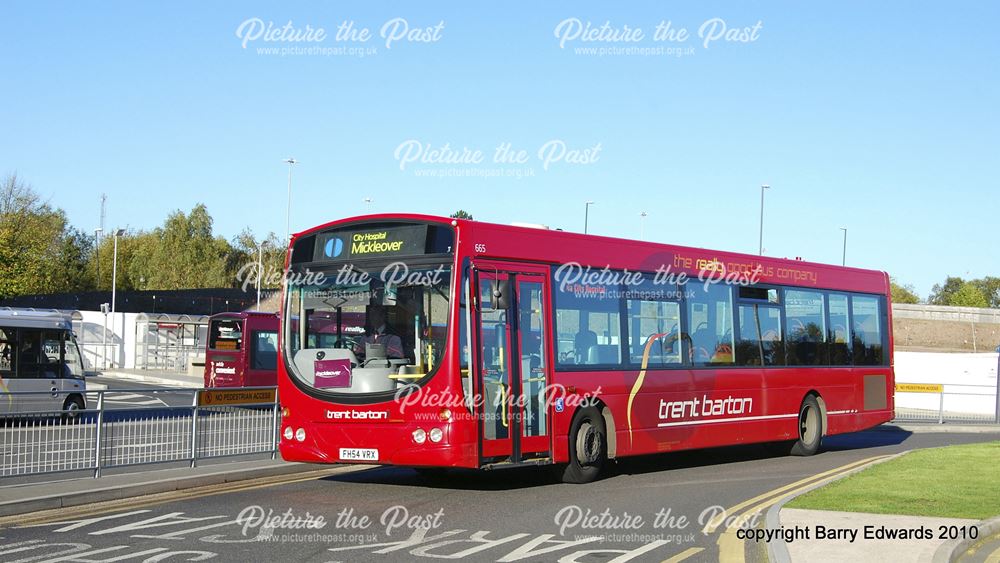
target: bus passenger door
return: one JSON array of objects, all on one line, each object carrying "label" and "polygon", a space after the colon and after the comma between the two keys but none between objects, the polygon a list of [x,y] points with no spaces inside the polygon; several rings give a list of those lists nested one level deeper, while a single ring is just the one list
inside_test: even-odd
[{"label": "bus passenger door", "polygon": [[511,405],[510,394],[512,387],[511,369],[511,340],[509,307],[501,307],[492,302],[494,293],[510,281],[507,273],[492,273],[480,272],[478,279],[478,341],[479,345],[477,382],[478,386],[476,406],[482,440],[482,458],[511,457],[513,450],[510,410]]},{"label": "bus passenger door", "polygon": [[547,330],[549,315],[545,313],[545,286],[546,278],[538,275],[517,274],[515,278],[516,284],[516,295],[515,304],[517,313],[516,334],[518,356],[520,360],[517,371],[519,407],[520,433],[519,456],[523,459],[549,457],[549,424],[548,407],[545,397],[548,379]]},{"label": "bus passenger door", "polygon": [[541,272],[503,271],[501,267],[485,269],[479,264],[477,279],[478,313],[477,317],[478,365],[476,384],[478,388],[477,413],[480,423],[482,442],[481,457],[497,461],[519,462],[534,459],[543,459],[550,455],[549,414],[544,395],[549,375],[549,364],[547,339],[549,319],[546,306],[546,293],[547,276]]},{"label": "bus passenger door", "polygon": [[17,377],[21,390],[33,393],[21,396],[18,407],[20,412],[38,412],[52,410],[52,405],[58,401],[61,383],[59,370],[62,362],[60,336],[58,332],[33,329],[21,329],[19,341],[19,361]]},{"label": "bus passenger door", "polygon": [[0,415],[19,412],[20,406],[20,398],[16,393],[24,390],[17,376],[18,356],[19,346],[17,328],[0,327],[0,393]]}]

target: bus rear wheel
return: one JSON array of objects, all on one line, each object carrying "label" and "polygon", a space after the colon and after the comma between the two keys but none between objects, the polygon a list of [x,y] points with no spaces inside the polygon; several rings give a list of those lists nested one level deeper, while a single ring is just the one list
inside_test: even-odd
[{"label": "bus rear wheel", "polygon": [[815,454],[819,449],[823,433],[822,413],[818,401],[814,395],[808,395],[802,404],[798,418],[798,430],[799,438],[793,443],[790,451],[791,455],[800,456],[810,456]]},{"label": "bus rear wheel", "polygon": [[591,482],[598,478],[602,472],[607,461],[607,435],[603,417],[597,408],[591,406],[583,409],[576,415],[570,429],[569,438],[569,463],[562,467],[561,478],[563,482],[579,484]]}]

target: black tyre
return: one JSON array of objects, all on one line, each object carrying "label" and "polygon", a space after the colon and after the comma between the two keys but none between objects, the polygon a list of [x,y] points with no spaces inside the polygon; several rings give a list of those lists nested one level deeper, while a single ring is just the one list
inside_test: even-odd
[{"label": "black tyre", "polygon": [[85,403],[83,398],[78,395],[70,395],[65,401],[62,408],[64,419],[73,419],[79,416],[81,410],[85,410]]},{"label": "black tyre", "polygon": [[607,463],[607,434],[604,420],[598,408],[590,406],[580,410],[574,419],[569,432],[569,463],[562,467],[561,478],[564,482],[578,484],[592,482],[600,476]]},{"label": "black tyre", "polygon": [[819,449],[824,431],[822,413],[815,395],[808,395],[802,403],[798,419],[798,428],[799,438],[793,444],[790,450],[791,455],[802,456],[810,456],[816,453]]}]

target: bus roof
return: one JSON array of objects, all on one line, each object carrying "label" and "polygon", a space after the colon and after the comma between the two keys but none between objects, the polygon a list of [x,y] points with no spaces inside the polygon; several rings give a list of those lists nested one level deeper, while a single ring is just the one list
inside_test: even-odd
[{"label": "bus roof", "polygon": [[[889,276],[882,271],[787,259],[579,233],[551,229],[500,224],[419,214],[389,213],[351,217],[333,221],[296,234],[293,239],[348,223],[370,221],[413,221],[454,224],[459,231],[459,251],[467,255],[474,255],[473,244],[488,243],[485,256],[492,259],[505,259],[555,263],[577,262],[584,266],[654,272],[659,268],[669,266],[672,273],[687,272],[708,277],[718,272],[751,272],[760,269],[759,283],[885,294],[889,293]],[[572,251],[565,250],[567,244],[572,244]]]},{"label": "bus roof", "polygon": [[215,314],[210,317],[209,320],[233,318],[245,319],[249,317],[277,317],[277,312],[249,311],[236,311],[234,312],[224,312]]},{"label": "bus roof", "polygon": [[68,316],[62,313],[54,311],[39,311],[23,309],[5,308],[0,309],[0,326],[8,327],[54,329],[61,330],[72,330],[72,321]]}]

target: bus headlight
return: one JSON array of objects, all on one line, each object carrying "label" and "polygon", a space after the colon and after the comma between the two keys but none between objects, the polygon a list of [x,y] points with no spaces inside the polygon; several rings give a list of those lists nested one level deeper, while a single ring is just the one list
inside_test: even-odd
[{"label": "bus headlight", "polygon": [[304,429],[300,428],[296,430],[295,435],[295,439],[300,442],[304,441],[306,437],[306,433]]},{"label": "bus headlight", "polygon": [[291,427],[286,427],[283,432],[283,437],[287,440],[292,440],[294,435],[293,430]]},{"label": "bus headlight", "polygon": [[435,443],[440,442],[443,438],[443,431],[439,428],[434,428],[430,429],[429,435],[429,439]]},{"label": "bus headlight", "polygon": [[418,428],[412,432],[412,437],[415,443],[419,444],[423,444],[426,440],[427,436],[425,431],[422,429]]}]

